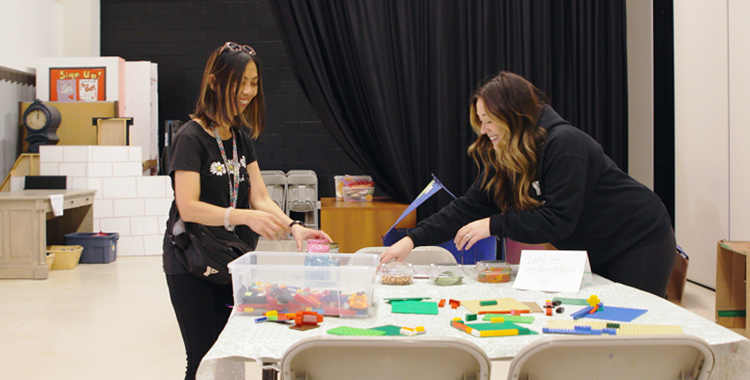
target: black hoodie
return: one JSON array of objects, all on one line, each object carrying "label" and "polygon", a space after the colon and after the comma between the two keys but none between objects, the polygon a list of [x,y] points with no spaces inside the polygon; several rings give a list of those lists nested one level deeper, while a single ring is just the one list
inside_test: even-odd
[{"label": "black hoodie", "polygon": [[543,201],[543,205],[532,211],[507,210],[503,213],[491,200],[489,194],[481,188],[481,176],[466,193],[435,214],[424,220],[413,230],[408,233],[416,246],[439,244],[454,237],[458,229],[473,221],[490,217],[490,234],[529,244],[550,243],[560,250],[587,250],[592,268],[605,264],[629,250],[653,243],[667,235],[671,229],[671,222],[665,207],[654,193],[619,169],[595,140],[580,130],[573,127],[550,107],[545,107],[538,124],[549,133],[545,141],[537,175],[537,182],[529,190],[532,196]]}]

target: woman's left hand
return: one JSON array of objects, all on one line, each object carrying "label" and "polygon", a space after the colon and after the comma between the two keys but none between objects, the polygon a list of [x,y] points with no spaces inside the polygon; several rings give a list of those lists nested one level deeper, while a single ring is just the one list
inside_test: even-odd
[{"label": "woman's left hand", "polygon": [[297,246],[298,252],[302,250],[303,245],[303,241],[311,238],[316,239],[325,239],[329,242],[332,242],[332,239],[324,232],[320,230],[316,230],[305,227],[298,224],[296,224],[291,227],[291,233],[295,241]]},{"label": "woman's left hand", "polygon": [[490,217],[475,221],[468,224],[459,229],[454,239],[457,250],[469,249],[478,241],[490,236]]}]

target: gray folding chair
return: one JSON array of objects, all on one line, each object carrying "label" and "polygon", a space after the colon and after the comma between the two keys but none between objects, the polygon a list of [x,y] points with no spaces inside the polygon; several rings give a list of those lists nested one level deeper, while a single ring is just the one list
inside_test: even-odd
[{"label": "gray folding chair", "polygon": [[281,380],[348,380],[352,379],[367,380],[381,379],[386,380],[444,379],[449,380],[490,380],[490,361],[485,352],[475,344],[463,339],[443,337],[427,337],[411,338],[390,336],[380,337],[317,336],[301,340],[289,348],[283,356],[280,365]]},{"label": "gray folding chair", "polygon": [[592,380],[596,379],[619,380],[631,379],[668,380],[680,379],[687,380],[708,380],[714,365],[714,354],[708,343],[697,337],[686,335],[666,335],[620,336],[598,335],[600,336],[560,336],[546,337],[532,342],[515,356],[511,363],[507,380]]},{"label": "gray folding chair", "polygon": [[[458,263],[452,253],[443,247],[435,246],[421,246],[413,249],[411,253],[403,261],[416,265],[428,265],[434,263]],[[380,254],[385,251],[388,247],[366,247],[357,251],[356,253],[367,253]]]}]

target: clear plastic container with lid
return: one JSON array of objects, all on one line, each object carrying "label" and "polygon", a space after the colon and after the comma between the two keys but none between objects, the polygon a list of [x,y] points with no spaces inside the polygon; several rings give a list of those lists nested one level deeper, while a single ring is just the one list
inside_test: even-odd
[{"label": "clear plastic container with lid", "polygon": [[509,282],[511,278],[511,266],[506,261],[500,260],[487,260],[477,262],[474,269],[475,277],[478,282],[489,283],[500,283]]},{"label": "clear plastic container with lid", "polygon": [[404,262],[390,262],[382,266],[379,271],[381,284],[386,285],[407,285],[412,284],[414,276],[416,272],[412,265],[412,264]]},{"label": "clear plastic container with lid", "polygon": [[463,270],[461,264],[453,263],[434,263],[430,265],[428,272],[430,280],[433,284],[443,286],[458,285],[462,283],[463,277]]}]

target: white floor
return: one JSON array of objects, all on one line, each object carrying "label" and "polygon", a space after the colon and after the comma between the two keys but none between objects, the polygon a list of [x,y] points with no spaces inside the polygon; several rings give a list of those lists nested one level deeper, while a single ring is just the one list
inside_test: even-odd
[{"label": "white floor", "polygon": [[[80,264],[73,270],[52,271],[47,280],[0,280],[0,378],[13,380],[56,379],[105,379],[109,380],[130,379],[183,379],[185,363],[184,349],[174,314],[170,304],[160,256],[122,257],[109,264]],[[682,306],[710,320],[714,318],[714,292],[688,282]],[[497,363],[493,368],[492,379],[504,379],[507,373],[507,363]],[[260,380],[260,368],[249,376]]]}]

